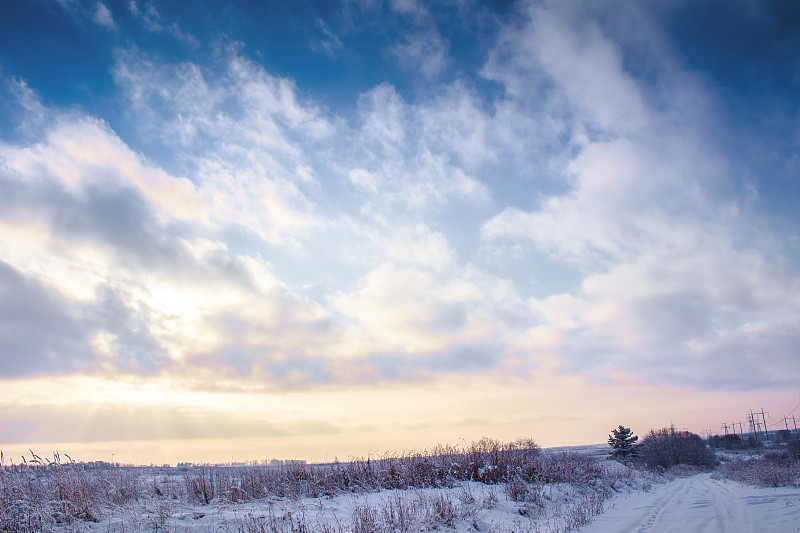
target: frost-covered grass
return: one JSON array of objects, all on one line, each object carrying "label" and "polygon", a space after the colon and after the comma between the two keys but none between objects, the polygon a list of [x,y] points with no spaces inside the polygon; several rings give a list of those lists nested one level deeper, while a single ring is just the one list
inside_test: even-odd
[{"label": "frost-covered grass", "polygon": [[739,453],[729,452],[723,456],[723,462],[713,475],[717,478],[724,478],[755,486],[768,487],[800,487],[800,441],[794,440],[776,447],[768,448],[755,452],[751,450]]},{"label": "frost-covered grass", "polygon": [[601,461],[575,453],[542,454],[532,441],[505,445],[487,438],[462,449],[441,446],[428,452],[402,454],[321,465],[249,466],[245,467],[205,466],[182,468],[125,467],[97,464],[62,463],[56,455],[53,461],[36,460],[34,464],[5,466],[0,471],[0,531],[110,531],[322,533],[399,533],[448,529],[492,532],[517,531],[566,533],[586,523],[603,510],[605,500],[617,492],[648,488],[653,479],[652,474],[612,462]]}]

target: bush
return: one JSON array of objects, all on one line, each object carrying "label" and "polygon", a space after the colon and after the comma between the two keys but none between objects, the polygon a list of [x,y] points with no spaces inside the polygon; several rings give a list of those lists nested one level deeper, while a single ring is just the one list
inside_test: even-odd
[{"label": "bush", "polygon": [[756,459],[746,460],[735,460],[724,463],[717,470],[713,476],[720,478],[725,478],[752,485],[764,487],[800,486],[800,461],[791,458],[790,453],[772,452]]},{"label": "bush", "polygon": [[800,460],[800,440],[790,440],[787,445],[787,453],[792,459],[796,460]]},{"label": "bush", "polygon": [[763,448],[763,443],[751,435],[746,438],[742,438],[742,436],[737,434],[730,434],[722,436],[718,435],[712,436],[708,439],[708,445],[713,448],[720,448],[726,450],[737,451],[735,450],[758,449]]},{"label": "bush", "polygon": [[747,448],[747,442],[742,439],[739,435],[733,434],[729,434],[723,436],[717,435],[710,437],[708,443],[713,448],[721,448],[727,450],[741,450]]},{"label": "bush", "polygon": [[708,447],[706,443],[699,435],[686,431],[676,431],[671,428],[664,428],[657,430],[650,430],[642,440],[639,446],[639,454],[642,461],[649,467],[659,467],[668,468],[680,464],[705,467],[715,466],[718,462],[714,453]]}]

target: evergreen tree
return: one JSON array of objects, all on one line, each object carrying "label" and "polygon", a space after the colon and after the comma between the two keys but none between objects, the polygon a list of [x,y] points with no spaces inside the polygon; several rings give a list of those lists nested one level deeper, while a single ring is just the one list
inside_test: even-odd
[{"label": "evergreen tree", "polygon": [[634,436],[631,429],[621,425],[611,431],[613,432],[609,435],[608,444],[613,448],[609,455],[617,459],[625,460],[637,456],[638,452],[637,446],[638,436]]}]

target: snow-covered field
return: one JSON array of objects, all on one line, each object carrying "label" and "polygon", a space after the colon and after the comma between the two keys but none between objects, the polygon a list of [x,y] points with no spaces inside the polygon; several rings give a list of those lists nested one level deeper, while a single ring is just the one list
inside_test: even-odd
[{"label": "snow-covered field", "polygon": [[187,505],[179,502],[162,502],[156,506],[132,506],[118,510],[96,524],[82,524],[83,531],[127,531],[246,532],[295,533],[307,532],[401,533],[438,530],[503,532],[508,531],[566,531],[589,519],[602,509],[602,497],[590,490],[578,491],[567,485],[546,487],[539,504],[514,502],[505,494],[503,487],[472,482],[463,482],[454,488],[386,490],[374,493],[354,493],[322,498],[284,499],[271,498],[240,504],[216,502],[206,506]]},{"label": "snow-covered field", "polygon": [[269,496],[248,502],[232,502],[218,497],[208,504],[191,503],[179,498],[143,498],[121,505],[106,507],[97,522],[77,521],[51,527],[54,531],[146,532],[150,531],[208,533],[216,532],[325,533],[405,533],[425,531],[550,532],[567,532],[588,522],[603,510],[604,503],[611,495],[649,488],[653,476],[608,461],[603,467],[607,475],[586,483],[528,483],[515,489],[521,493],[512,493],[510,483],[489,484],[471,481],[454,482],[452,487],[399,489],[346,493],[313,498],[281,497]]},{"label": "snow-covered field", "polygon": [[[762,456],[733,457],[713,474],[682,468],[661,474],[603,459],[602,446],[553,450],[531,454],[527,451],[492,450],[452,455],[413,455],[403,458],[317,466],[297,465],[287,467],[89,468],[70,464],[0,469],[0,531],[104,532],[271,533],[406,533],[426,531],[508,533],[718,532],[784,533],[800,531],[800,482],[795,463],[765,462]],[[791,477],[759,476],[770,465]],[[754,486],[766,479],[788,486],[765,488]]]}]

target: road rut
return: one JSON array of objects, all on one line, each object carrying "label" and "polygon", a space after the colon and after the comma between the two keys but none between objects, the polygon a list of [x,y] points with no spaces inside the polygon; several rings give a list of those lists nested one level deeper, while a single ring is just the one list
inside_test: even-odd
[{"label": "road rut", "polygon": [[579,533],[750,533],[791,533],[800,532],[800,488],[759,488],[747,486],[731,481],[712,479],[711,474],[698,474],[662,484],[656,484],[650,492],[638,493],[612,500],[611,507],[591,524],[580,529]]}]

